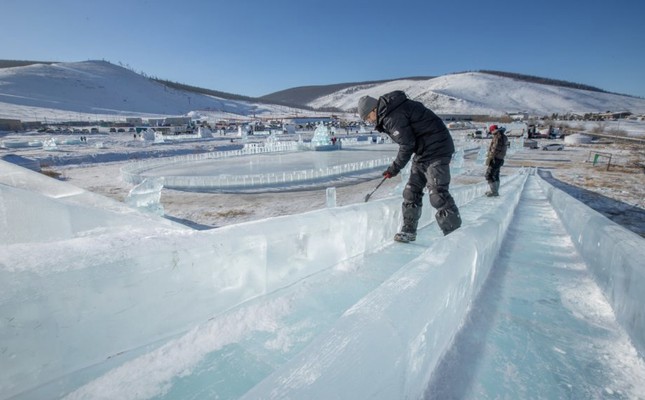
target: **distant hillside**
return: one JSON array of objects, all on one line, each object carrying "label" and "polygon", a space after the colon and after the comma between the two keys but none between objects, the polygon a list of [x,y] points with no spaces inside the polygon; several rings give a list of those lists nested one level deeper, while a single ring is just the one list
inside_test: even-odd
[{"label": "distant hillside", "polygon": [[[148,77],[144,73],[143,76],[151,80],[174,89],[189,92],[205,95],[213,96],[227,100],[244,101],[252,103],[269,104],[279,105],[304,109],[311,110],[311,108],[305,104],[288,102],[278,99],[274,100],[270,99],[258,98],[219,91],[193,86],[158,78]],[[46,64],[48,65],[55,64],[58,62],[44,61],[14,60],[0,60],[0,69],[4,68],[21,67],[38,64]],[[129,69],[133,72],[138,73],[125,66],[121,67]]]},{"label": "distant hillside", "polygon": [[252,116],[275,113],[297,113],[340,112],[355,113],[358,100],[363,94],[376,97],[394,90],[403,90],[410,97],[443,114],[499,115],[520,112],[536,115],[549,115],[553,113],[580,113],[614,111],[628,111],[638,114],[645,113],[645,99],[612,93],[587,85],[514,73],[488,70],[448,74],[435,77],[423,76],[393,79],[295,87],[256,98],[188,85],[148,76],[122,65],[118,66],[104,60],[92,60],[70,63],[11,60],[0,60],[0,117],[29,120],[37,119],[37,112],[48,113],[50,120],[54,113],[44,110],[56,110],[56,119],[71,119],[84,113],[95,117],[99,115],[182,115],[194,112],[218,113],[223,116]]},{"label": "distant hillside", "polygon": [[206,96],[201,88],[188,91],[172,87],[122,66],[118,66],[102,60],[91,60],[82,62],[64,63],[35,63],[18,67],[0,69],[0,118],[19,119],[24,121],[49,119],[70,120],[80,118],[81,114],[91,115],[93,119],[107,118],[111,115],[136,116],[186,115],[192,112],[201,111],[223,115],[239,116],[260,115],[274,112],[279,108],[286,113],[290,112],[289,107],[260,104],[255,101],[240,101],[217,97],[222,93],[210,91]]},{"label": "distant hillside", "polygon": [[[286,89],[258,97],[253,97],[235,94],[193,86],[158,78],[150,78],[153,80],[176,89],[219,97],[225,99],[260,103],[309,108],[307,104],[319,98],[350,87],[379,84],[402,80],[426,80],[436,78],[433,76],[417,76],[391,79],[322,85],[303,86]],[[585,90],[602,93],[610,93],[633,97],[633,96],[610,92],[590,85],[517,73],[492,70],[478,70],[478,72],[539,84]],[[53,64],[58,62],[52,61],[12,60],[0,60],[0,69],[25,66],[36,64]]]},{"label": "distant hillside", "polygon": [[155,81],[172,88],[179,90],[213,96],[230,100],[243,101],[254,103],[274,104],[304,109],[312,110],[312,108],[304,104],[290,102],[286,100],[275,99],[267,99],[263,97],[258,98],[224,92],[208,89],[192,86],[170,81],[156,78],[151,78]]},{"label": "distant hillside", "polygon": [[[301,107],[307,107],[307,104],[314,103],[318,99],[343,90],[356,87],[358,90],[370,86],[392,82],[406,80],[416,80],[421,81],[436,78],[433,76],[419,76],[417,77],[410,77],[393,79],[358,82],[352,82],[336,84],[311,86],[304,86],[287,89],[269,94],[258,98],[269,102],[283,102],[292,105],[297,105]],[[566,81],[516,73],[491,70],[480,70],[476,72],[513,79],[519,81],[551,86],[583,90],[601,93],[619,94],[611,92],[589,85]],[[338,111],[339,107],[323,107],[319,109],[330,111]],[[634,97],[635,96],[623,95],[624,96]]]},{"label": "distant hillside", "polygon": [[297,104],[302,107],[306,107],[307,104],[319,98],[350,87],[380,84],[403,79],[410,80],[425,80],[434,78],[430,76],[424,77],[413,77],[370,81],[343,83],[326,85],[304,86],[287,89],[269,94],[261,97],[259,99],[272,102],[283,102],[291,104]]},{"label": "distant hillside", "polygon": [[9,68],[26,66],[36,64],[52,64],[56,62],[42,61],[37,61],[15,60],[0,60],[0,69],[5,68]]},{"label": "distant hillside", "polygon": [[510,113],[525,113],[542,116],[554,113],[575,113],[604,112],[608,110],[627,111],[638,114],[643,113],[645,109],[645,99],[610,93],[584,85],[523,75],[500,72],[484,72],[478,71],[442,75],[431,79],[413,81],[404,79],[372,84],[350,86],[311,101],[308,105],[317,109],[337,108],[346,112],[355,113],[357,104],[361,96],[368,95],[374,97],[396,90],[403,90],[410,98],[421,102],[440,114],[503,115]]},{"label": "distant hillside", "polygon": [[490,70],[480,70],[479,72],[528,82],[541,84],[553,86],[570,88],[605,93],[612,93],[607,91],[588,85],[553,79],[521,74]]}]

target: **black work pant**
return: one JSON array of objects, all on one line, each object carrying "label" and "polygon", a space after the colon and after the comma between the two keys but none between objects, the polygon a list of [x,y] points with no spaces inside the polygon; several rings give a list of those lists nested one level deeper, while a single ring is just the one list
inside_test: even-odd
[{"label": "black work pant", "polygon": [[486,180],[490,183],[495,182],[500,182],[500,172],[501,168],[504,164],[504,159],[494,158],[490,163],[486,171],[485,176]]},{"label": "black work pant", "polygon": [[435,217],[442,231],[446,234],[459,227],[461,223],[458,209],[454,200],[448,191],[451,178],[449,165],[452,158],[448,157],[424,163],[412,162],[410,176],[403,192],[403,232],[416,232],[418,221],[421,215],[423,193],[424,187],[428,187],[430,204],[437,210]]}]

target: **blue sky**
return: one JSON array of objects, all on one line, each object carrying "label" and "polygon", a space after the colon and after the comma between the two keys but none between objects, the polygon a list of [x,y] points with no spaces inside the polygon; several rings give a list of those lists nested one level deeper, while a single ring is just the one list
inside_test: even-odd
[{"label": "blue sky", "polygon": [[258,96],[293,87],[416,76],[435,76],[449,73],[487,69],[520,73],[587,84],[609,91],[645,97],[645,0],[586,1],[560,0],[521,2],[506,0],[394,1],[310,0],[109,0],[1,0],[2,36],[0,40],[0,59],[56,61],[66,62],[103,59],[155,77],[211,89],[251,96]]}]

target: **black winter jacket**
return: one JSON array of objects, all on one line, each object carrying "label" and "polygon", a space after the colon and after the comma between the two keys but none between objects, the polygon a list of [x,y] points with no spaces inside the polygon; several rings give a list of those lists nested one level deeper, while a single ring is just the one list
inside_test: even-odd
[{"label": "black winter jacket", "polygon": [[386,133],[391,139],[399,145],[399,151],[390,169],[392,173],[397,174],[409,161],[414,153],[415,157],[413,161],[423,163],[446,157],[451,157],[454,152],[454,144],[449,131],[443,122],[436,114],[419,102],[408,99],[404,91],[394,91],[379,97],[377,105],[377,113],[376,130]]}]

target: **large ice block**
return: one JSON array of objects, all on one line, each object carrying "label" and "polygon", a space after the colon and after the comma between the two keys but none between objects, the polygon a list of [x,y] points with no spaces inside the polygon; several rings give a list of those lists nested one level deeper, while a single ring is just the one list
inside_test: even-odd
[{"label": "large ice block", "polygon": [[619,321],[629,333],[642,358],[645,357],[645,289],[645,239],[615,223],[561,190],[542,180],[540,182],[550,201],[560,217],[573,240],[610,302]]}]

